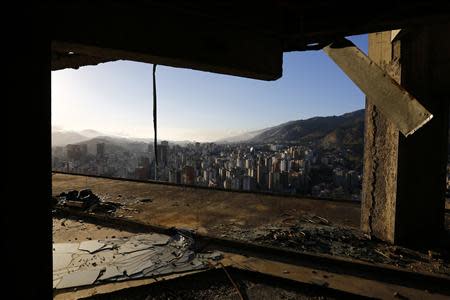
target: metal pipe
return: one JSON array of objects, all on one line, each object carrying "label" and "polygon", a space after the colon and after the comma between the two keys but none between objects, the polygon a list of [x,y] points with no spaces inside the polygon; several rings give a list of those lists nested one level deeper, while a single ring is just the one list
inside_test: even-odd
[{"label": "metal pipe", "polygon": [[157,104],[156,83],[156,69],[157,65],[155,63],[153,66],[153,115],[154,135],[154,144],[155,164],[155,174],[154,179],[157,180],[158,162],[157,141]]}]

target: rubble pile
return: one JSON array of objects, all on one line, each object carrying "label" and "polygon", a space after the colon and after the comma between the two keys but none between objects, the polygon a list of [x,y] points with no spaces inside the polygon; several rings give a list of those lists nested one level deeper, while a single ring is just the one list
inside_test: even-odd
[{"label": "rubble pile", "polygon": [[52,198],[54,207],[66,207],[79,210],[92,212],[111,213],[115,212],[117,208],[121,206],[121,204],[111,202],[103,201],[95,194],[89,189],[85,189],[80,191],[76,190],[72,190],[67,192],[62,192],[57,196]]},{"label": "rubble pile", "polygon": [[450,254],[448,249],[428,250],[421,251],[392,245],[379,241],[373,240],[356,228],[349,227],[333,224],[324,218],[314,215],[306,214],[299,218],[288,218],[287,222],[282,222],[250,228],[236,225],[218,226],[215,230],[221,237],[247,241],[263,245],[278,247],[304,252],[325,254],[342,257],[346,257],[374,263],[381,263],[414,270],[445,274],[450,275]]}]

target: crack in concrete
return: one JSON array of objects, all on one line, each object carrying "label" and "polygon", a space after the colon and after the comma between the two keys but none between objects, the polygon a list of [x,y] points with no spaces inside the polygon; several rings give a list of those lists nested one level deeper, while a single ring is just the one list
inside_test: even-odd
[{"label": "crack in concrete", "polygon": [[375,190],[377,178],[378,160],[378,154],[376,145],[377,133],[377,128],[376,119],[378,114],[375,106],[373,106],[371,118],[373,129],[373,137],[371,149],[372,149],[372,163],[373,161],[372,170],[372,174],[370,184],[370,205],[368,219],[368,233],[371,237],[373,230],[373,220],[372,216],[374,213],[376,203],[375,198]]}]

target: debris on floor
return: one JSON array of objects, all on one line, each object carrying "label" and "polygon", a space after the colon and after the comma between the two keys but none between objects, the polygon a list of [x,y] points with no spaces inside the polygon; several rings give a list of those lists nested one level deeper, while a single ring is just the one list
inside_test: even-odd
[{"label": "debris on floor", "polygon": [[121,204],[107,201],[103,201],[89,189],[85,189],[80,191],[76,190],[72,190],[67,192],[63,192],[56,196],[52,198],[52,202],[55,207],[67,207],[73,209],[78,209],[84,211],[106,213],[111,213],[115,212],[117,208],[121,207]]},{"label": "debris on floor", "polygon": [[373,240],[367,235],[355,228],[333,224],[322,217],[306,213],[302,218],[290,218],[286,221],[254,227],[242,226],[238,224],[217,226],[213,229],[217,235],[223,238],[242,240],[263,245],[278,247],[302,252],[319,253],[342,257],[347,257],[368,262],[387,264],[415,271],[438,273],[449,276],[450,272],[450,252],[445,249],[419,251],[399,246],[392,245],[379,241]]},{"label": "debris on floor", "polygon": [[154,233],[137,235],[129,237],[82,241],[78,243],[61,243],[53,244],[53,288],[60,289],[118,281],[147,277],[155,277],[168,274],[184,272],[208,268],[210,260],[217,260],[222,257],[220,252],[215,252],[208,254],[198,254],[193,251],[194,241],[190,236],[178,231],[172,236]]},{"label": "debris on floor", "polygon": [[138,202],[143,203],[152,202],[153,200],[149,198],[141,198],[135,201],[138,203]]}]

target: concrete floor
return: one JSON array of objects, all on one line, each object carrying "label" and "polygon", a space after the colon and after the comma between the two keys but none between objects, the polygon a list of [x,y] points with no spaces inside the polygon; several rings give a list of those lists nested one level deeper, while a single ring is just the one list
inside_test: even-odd
[{"label": "concrete floor", "polygon": [[[439,254],[437,258],[428,258],[428,248],[412,252],[407,249],[395,249],[384,243],[365,241],[359,230],[360,204],[353,202],[340,202],[307,198],[276,196],[252,193],[230,192],[160,184],[147,183],[62,174],[53,174],[53,196],[64,191],[90,189],[103,200],[115,202],[123,205],[112,216],[166,228],[173,227],[190,229],[204,235],[254,242],[310,252],[344,256],[360,260],[383,263],[409,269],[413,271],[438,273],[446,275],[449,268],[448,251],[440,249],[431,249]],[[80,230],[81,238],[97,238],[95,229],[82,226]],[[270,240],[274,230],[290,236],[287,245],[283,245],[283,239]],[[316,222],[322,218],[330,223],[323,226]],[[450,214],[447,214],[447,226],[450,225]],[[315,224],[308,223],[310,219],[315,219]],[[308,235],[305,240],[299,233]],[[112,236],[107,231],[104,236]],[[313,244],[305,247],[306,243]],[[58,235],[63,234],[63,229]]]},{"label": "concrete floor", "polygon": [[[150,224],[171,227],[180,227],[192,229],[199,233],[215,235],[220,233],[215,228],[231,225],[237,225],[243,228],[250,228],[266,224],[283,221],[286,217],[295,218],[302,217],[305,213],[317,215],[337,224],[358,228],[360,219],[360,203],[340,202],[297,197],[288,197],[249,193],[230,192],[195,188],[115,180],[63,174],[54,174],[52,195],[56,195],[62,192],[75,189],[90,189],[102,199],[125,204],[124,208],[119,210],[115,215]],[[141,199],[151,199],[147,202],[140,202]]]}]

